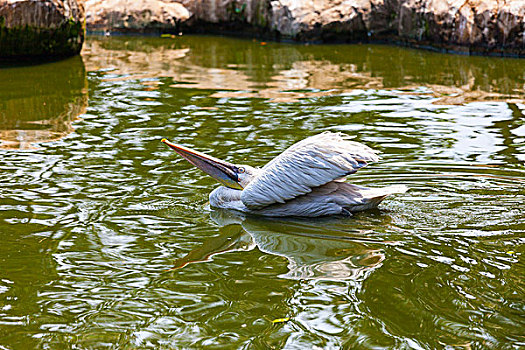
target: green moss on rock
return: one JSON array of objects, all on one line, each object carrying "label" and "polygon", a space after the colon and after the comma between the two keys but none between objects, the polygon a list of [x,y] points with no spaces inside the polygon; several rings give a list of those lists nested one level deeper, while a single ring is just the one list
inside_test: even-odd
[{"label": "green moss on rock", "polygon": [[0,58],[46,56],[50,57],[71,56],[79,53],[81,49],[85,34],[84,23],[70,19],[55,28],[41,28],[29,26],[24,26],[7,28],[5,24],[5,18],[0,17]]}]

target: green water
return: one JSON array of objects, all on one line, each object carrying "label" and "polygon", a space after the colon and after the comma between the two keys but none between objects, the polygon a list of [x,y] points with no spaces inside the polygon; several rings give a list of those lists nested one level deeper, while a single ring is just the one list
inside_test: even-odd
[{"label": "green water", "polygon": [[[142,349],[146,348],[267,349],[515,349],[525,346],[525,266],[523,262],[525,230],[525,60],[446,55],[386,46],[349,45],[331,46],[303,46],[209,37],[143,38],[90,38],[81,57],[36,66],[0,67],[0,349]],[[382,160],[349,177],[351,182],[371,186],[406,184],[411,191],[387,199],[379,209],[342,219],[276,220],[242,217],[209,209],[206,198],[216,183],[180,158],[159,141],[164,137],[232,162],[261,166],[295,142],[325,130],[344,132],[382,152]]]}]

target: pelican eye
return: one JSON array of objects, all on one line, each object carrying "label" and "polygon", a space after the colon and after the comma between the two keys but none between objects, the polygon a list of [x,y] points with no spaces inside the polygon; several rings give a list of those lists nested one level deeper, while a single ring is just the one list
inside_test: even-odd
[{"label": "pelican eye", "polygon": [[237,169],[238,173],[245,173],[245,168],[243,167],[241,167]]}]

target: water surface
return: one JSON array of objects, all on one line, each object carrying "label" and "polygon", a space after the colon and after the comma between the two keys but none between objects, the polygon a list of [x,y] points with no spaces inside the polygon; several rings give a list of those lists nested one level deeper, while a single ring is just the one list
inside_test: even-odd
[{"label": "water surface", "polygon": [[[3,243],[0,252],[0,347],[10,349],[45,348],[287,348],[511,349],[525,346],[524,264],[525,204],[525,65],[524,60],[446,55],[386,46],[363,45],[303,46],[221,38],[192,36],[169,38],[88,38],[81,58],[27,67],[0,67],[0,230]],[[315,220],[246,218],[227,212],[209,210],[206,198],[216,183],[159,142],[164,137],[233,162],[261,166],[295,142],[321,131],[341,131],[382,152],[382,160],[351,176],[350,182],[370,186],[406,184],[410,192],[387,199],[378,210],[363,212],[349,218],[323,218]]]}]

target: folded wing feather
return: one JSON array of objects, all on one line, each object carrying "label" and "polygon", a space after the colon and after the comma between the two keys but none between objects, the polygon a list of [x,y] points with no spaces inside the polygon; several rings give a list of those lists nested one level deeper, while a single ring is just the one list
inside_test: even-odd
[{"label": "folded wing feather", "polygon": [[249,209],[259,209],[275,203],[281,203],[308,193],[314,188],[353,173],[365,166],[370,162],[378,160],[377,152],[370,148],[357,142],[350,141],[346,134],[326,132],[308,138],[293,145],[263,167],[254,180],[242,191],[241,200]]}]

